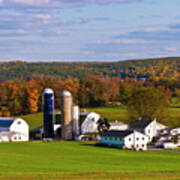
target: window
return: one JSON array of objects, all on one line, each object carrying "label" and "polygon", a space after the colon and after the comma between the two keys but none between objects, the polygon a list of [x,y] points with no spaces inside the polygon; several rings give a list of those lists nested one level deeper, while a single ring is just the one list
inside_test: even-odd
[{"label": "window", "polygon": [[144,142],[144,137],[142,139]]},{"label": "window", "polygon": [[148,133],[150,133],[150,130],[148,130]]},{"label": "window", "polygon": [[18,121],[17,124],[20,125],[21,123],[21,121]]},{"label": "window", "polygon": [[19,140],[21,140],[21,136],[19,136]]},{"label": "window", "polygon": [[140,138],[136,138],[137,142],[139,139]]},{"label": "window", "polygon": [[137,143],[136,147],[138,148],[139,146]]},{"label": "window", "polygon": [[119,139],[117,137],[113,138],[117,141]]},{"label": "window", "polygon": [[142,147],[144,147],[144,144],[142,144]]},{"label": "window", "polygon": [[16,138],[18,137],[14,137],[14,140],[18,139]]},{"label": "window", "polygon": [[131,138],[129,138],[129,141],[131,141]]}]

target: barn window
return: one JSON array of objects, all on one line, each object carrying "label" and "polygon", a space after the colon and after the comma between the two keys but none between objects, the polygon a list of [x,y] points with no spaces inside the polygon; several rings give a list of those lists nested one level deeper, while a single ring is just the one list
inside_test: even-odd
[{"label": "barn window", "polygon": [[139,139],[140,138],[136,138],[137,142]]},{"label": "barn window", "polygon": [[144,142],[144,137],[142,139]]},{"label": "barn window", "polygon": [[14,137],[14,140],[18,139],[16,138],[18,137]]},{"label": "barn window", "polygon": [[21,140],[21,136],[19,136],[19,140]]},{"label": "barn window", "polygon": [[144,144],[142,144],[142,147],[144,147]]},{"label": "barn window", "polygon": [[131,138],[129,138],[129,141],[131,141]]},{"label": "barn window", "polygon": [[18,121],[17,124],[20,125],[21,123],[21,121]]}]

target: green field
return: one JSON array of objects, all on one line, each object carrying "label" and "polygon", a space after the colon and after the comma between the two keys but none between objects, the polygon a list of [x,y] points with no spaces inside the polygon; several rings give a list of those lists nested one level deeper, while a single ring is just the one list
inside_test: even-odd
[{"label": "green field", "polygon": [[[116,120],[121,121],[127,123],[129,122],[129,118],[127,110],[128,109],[124,106],[118,106],[112,107],[114,106],[111,106],[107,107],[90,108],[86,108],[87,111],[92,112],[96,112],[102,115],[102,117],[106,118],[110,121],[114,121]],[[170,117],[169,118],[167,125],[170,127],[176,127],[180,126],[180,108],[178,107],[170,107],[169,110]],[[27,121],[30,126],[30,129],[33,129],[42,125],[43,121],[43,117],[42,113],[38,113],[29,115],[24,116],[20,116]],[[58,112],[57,110],[56,112]]]},{"label": "green field", "polygon": [[0,179],[34,180],[36,179],[40,180],[59,179],[159,179],[180,179],[180,154],[177,152],[169,152],[155,151],[139,152],[109,148],[101,147],[97,147],[90,143],[74,142],[52,142],[48,143],[42,142],[30,142],[26,143],[0,143]]}]

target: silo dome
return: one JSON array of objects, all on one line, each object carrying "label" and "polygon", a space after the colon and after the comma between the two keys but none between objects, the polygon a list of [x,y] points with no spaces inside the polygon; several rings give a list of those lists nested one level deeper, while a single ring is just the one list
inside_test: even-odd
[{"label": "silo dome", "polygon": [[46,88],[43,93],[46,94],[53,94],[54,93],[52,89],[48,88]]},{"label": "silo dome", "polygon": [[62,96],[71,96],[71,93],[68,91],[66,90],[62,92],[61,95]]}]

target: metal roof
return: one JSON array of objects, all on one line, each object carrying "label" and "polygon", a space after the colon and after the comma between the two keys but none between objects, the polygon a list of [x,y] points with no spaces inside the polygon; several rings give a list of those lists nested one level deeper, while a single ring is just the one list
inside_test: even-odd
[{"label": "metal roof", "polygon": [[128,125],[122,122],[116,121],[108,123],[112,126],[119,126]]},{"label": "metal roof", "polygon": [[136,129],[142,129],[143,127],[143,129],[149,125],[152,121],[153,120],[139,120],[137,121],[129,126],[131,127],[129,128]]},{"label": "metal roof", "polygon": [[133,133],[133,130],[117,131],[119,130],[110,130],[112,131],[108,131],[103,134],[103,136],[119,137],[122,137],[120,138],[125,137],[130,134]]},{"label": "metal roof", "polygon": [[13,122],[15,119],[16,118],[8,117],[0,117],[0,127],[10,127]]}]

